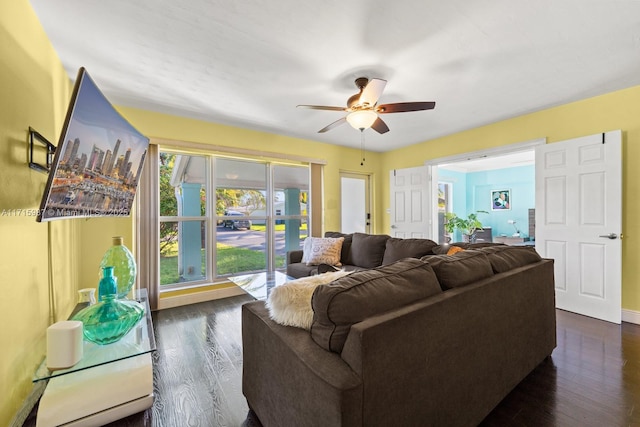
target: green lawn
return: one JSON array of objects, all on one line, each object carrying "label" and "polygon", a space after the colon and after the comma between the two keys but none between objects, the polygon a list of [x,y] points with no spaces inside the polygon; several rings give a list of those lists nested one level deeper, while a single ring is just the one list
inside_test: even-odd
[{"label": "green lawn", "polygon": [[[218,276],[266,269],[266,254],[262,251],[239,248],[218,243],[217,246],[217,268]],[[165,255],[160,257],[160,275],[161,281],[160,285],[179,283],[180,279],[178,272],[178,256],[176,250],[172,250]],[[202,272],[204,277],[205,269],[205,252],[203,248],[201,252],[202,256]],[[284,256],[276,256],[276,265],[280,266],[284,265]]]}]

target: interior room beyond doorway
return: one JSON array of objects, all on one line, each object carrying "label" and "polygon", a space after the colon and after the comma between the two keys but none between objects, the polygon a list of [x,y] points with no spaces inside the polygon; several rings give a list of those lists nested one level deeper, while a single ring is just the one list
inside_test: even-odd
[{"label": "interior room beyond doorway", "polygon": [[449,211],[460,217],[467,218],[469,214],[476,213],[485,231],[477,233],[484,240],[531,244],[535,239],[535,151],[529,148],[523,151],[516,151],[503,154],[489,155],[436,164],[432,172],[437,179],[437,192],[438,238],[440,242],[464,240],[462,234],[458,229],[450,235],[444,231],[445,215]]}]

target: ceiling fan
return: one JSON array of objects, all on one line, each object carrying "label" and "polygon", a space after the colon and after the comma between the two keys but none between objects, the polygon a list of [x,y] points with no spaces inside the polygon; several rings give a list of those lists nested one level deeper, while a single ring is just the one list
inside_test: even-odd
[{"label": "ceiling fan", "polygon": [[299,105],[296,107],[320,110],[337,111],[343,111],[349,114],[319,130],[318,133],[324,133],[346,122],[356,129],[363,131],[368,128],[372,128],[378,133],[383,134],[389,131],[388,125],[378,116],[382,114],[408,112],[433,109],[435,106],[435,102],[406,102],[377,105],[378,100],[382,93],[386,85],[386,80],[374,78],[370,80],[365,77],[360,77],[355,80],[355,84],[359,91],[358,93],[350,97],[347,102],[347,107],[341,107],[310,105]]}]

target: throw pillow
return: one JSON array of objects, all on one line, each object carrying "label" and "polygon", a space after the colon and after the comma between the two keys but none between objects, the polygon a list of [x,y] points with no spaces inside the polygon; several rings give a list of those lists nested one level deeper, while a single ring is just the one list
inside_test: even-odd
[{"label": "throw pillow", "polygon": [[383,258],[382,265],[386,265],[399,260],[407,258],[421,258],[421,257],[429,254],[433,254],[432,250],[437,244],[433,240],[422,238],[408,238],[404,239],[391,237],[386,242],[386,246]]},{"label": "throw pillow", "polygon": [[340,270],[294,280],[273,288],[270,293],[266,303],[271,319],[280,324],[286,326],[293,326],[309,330],[311,326],[313,318],[313,310],[311,304],[311,298],[315,288],[321,285],[327,284],[350,273],[345,271]]},{"label": "throw pillow", "polygon": [[504,244],[500,243],[484,242],[478,243],[456,242],[455,243],[439,245],[435,246],[432,250],[433,253],[437,255],[442,255],[447,254],[450,248],[454,246],[459,247],[463,249],[476,249],[484,247],[499,246],[505,246]]},{"label": "throw pillow", "polygon": [[451,248],[455,247],[459,247],[462,249],[466,249],[468,245],[468,243],[464,243],[460,242],[458,243],[448,244],[444,244],[435,246],[432,250],[433,254],[440,255],[446,255]]},{"label": "throw pillow", "polygon": [[457,246],[453,246],[447,251],[446,255],[453,255],[464,250],[463,248]]},{"label": "throw pillow", "polygon": [[306,264],[309,260],[311,256],[311,249],[313,237],[308,237],[304,239],[303,248],[303,254],[301,262]]},{"label": "throw pillow", "polygon": [[379,266],[382,264],[386,247],[386,243],[390,236],[386,235],[372,235],[357,232],[353,234],[351,250],[353,265],[364,268],[374,268]]},{"label": "throw pillow", "polygon": [[[321,264],[340,265],[340,258],[342,246],[344,239],[343,237],[335,238],[318,238],[310,237],[305,239],[305,243],[303,249],[303,261],[308,265],[317,265]],[[306,242],[310,240],[310,243]]]},{"label": "throw pillow", "polygon": [[352,265],[354,264],[351,257],[351,249],[353,234],[346,234],[338,232],[326,231],[324,237],[335,238],[344,237],[341,253],[341,263],[344,265]]}]

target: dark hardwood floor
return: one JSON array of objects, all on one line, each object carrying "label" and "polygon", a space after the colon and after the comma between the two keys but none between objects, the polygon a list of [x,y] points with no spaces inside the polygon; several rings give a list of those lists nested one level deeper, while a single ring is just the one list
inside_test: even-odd
[{"label": "dark hardwood floor", "polygon": [[[482,427],[495,426],[640,426],[640,325],[625,323],[617,325],[562,311],[557,311],[557,347],[553,353],[504,399],[482,423]],[[154,356],[154,378],[155,402],[152,408],[144,412],[110,424],[109,427],[140,426],[244,426],[259,427],[260,423],[249,411],[241,390],[242,358],[240,306],[252,298],[241,296],[160,311],[153,315],[158,349]]]}]

